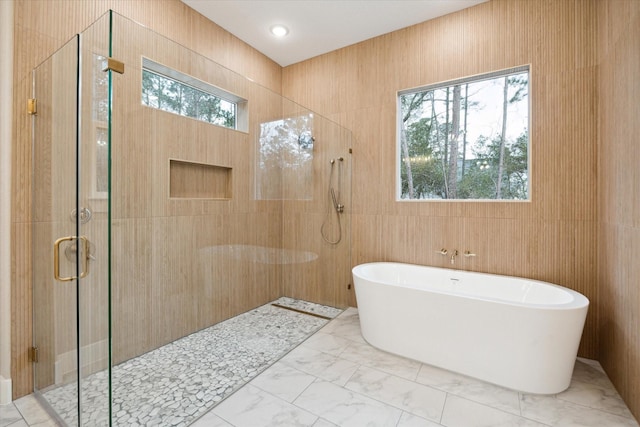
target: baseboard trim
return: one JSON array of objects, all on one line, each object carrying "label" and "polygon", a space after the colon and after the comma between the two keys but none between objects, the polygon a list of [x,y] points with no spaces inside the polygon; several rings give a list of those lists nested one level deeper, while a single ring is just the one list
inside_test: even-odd
[{"label": "baseboard trim", "polygon": [[12,403],[12,382],[11,378],[7,379],[0,375],[0,405],[6,405]]}]

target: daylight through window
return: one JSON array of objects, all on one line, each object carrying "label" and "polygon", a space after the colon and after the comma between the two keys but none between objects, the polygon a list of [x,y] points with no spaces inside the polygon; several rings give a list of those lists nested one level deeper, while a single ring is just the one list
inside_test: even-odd
[{"label": "daylight through window", "polygon": [[222,90],[192,77],[166,67],[144,58],[142,76],[142,101],[144,105],[232,129],[238,129],[238,115],[239,111],[238,104],[246,101]]},{"label": "daylight through window", "polygon": [[421,88],[398,92],[399,157],[399,200],[467,199],[529,200],[529,66],[512,69]]}]

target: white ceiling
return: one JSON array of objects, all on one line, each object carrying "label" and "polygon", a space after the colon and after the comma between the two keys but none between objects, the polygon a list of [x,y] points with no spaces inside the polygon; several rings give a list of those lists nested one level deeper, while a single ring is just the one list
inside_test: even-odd
[{"label": "white ceiling", "polygon": [[[406,27],[481,3],[488,0],[181,0],[186,4],[282,66],[293,64],[361,41]],[[270,27],[276,24],[284,24],[289,30],[289,35],[279,40],[270,34]]]}]

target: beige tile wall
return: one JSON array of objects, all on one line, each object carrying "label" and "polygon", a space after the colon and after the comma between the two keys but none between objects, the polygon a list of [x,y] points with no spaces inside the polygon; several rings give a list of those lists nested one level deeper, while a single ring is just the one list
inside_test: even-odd
[{"label": "beige tile wall", "polygon": [[[117,52],[129,68],[125,84],[115,84],[114,102],[128,107],[117,110],[115,120],[129,125],[115,128],[114,140],[122,142],[114,157],[114,193],[125,196],[113,200],[114,286],[114,358],[120,361],[267,301],[281,294],[277,270],[246,269],[243,277],[235,277],[226,261],[227,284],[219,285],[221,272],[205,268],[212,256],[201,248],[231,243],[280,246],[281,204],[251,201],[251,166],[252,141],[244,133],[217,130],[192,120],[178,120],[172,115],[143,108],[135,94],[139,89],[139,80],[135,79],[141,48],[156,60],[222,86],[235,86],[235,91],[255,100],[253,116],[258,121],[261,109],[282,111],[280,98],[265,89],[254,90],[238,82],[245,82],[174,45],[169,46],[142,36],[137,27],[118,28],[115,45],[129,48]],[[32,306],[31,119],[25,112],[25,102],[31,95],[31,71],[74,35],[82,31],[110,9],[163,34],[174,40],[278,93],[281,85],[281,67],[177,0],[103,0],[91,1],[59,0],[17,0],[15,8],[14,122],[12,228],[12,374],[15,398],[31,392],[33,381],[28,351],[32,344]],[[183,200],[168,200],[169,157],[233,167],[233,200],[228,202]],[[96,263],[84,294],[91,302],[87,311],[105,308],[102,279],[107,271]],[[97,343],[103,338],[104,324],[89,323],[83,343]],[[60,287],[52,294],[46,280],[40,298],[75,299]],[[50,239],[46,219],[36,228],[39,239]],[[262,279],[257,290],[234,285],[238,283],[257,283],[257,275]],[[41,372],[42,386],[54,380],[52,372]],[[45,262],[37,277],[47,277],[52,265]],[[68,349],[68,342],[55,342],[58,354]],[[92,221],[101,230],[106,223],[98,214]],[[62,317],[51,328],[64,328]],[[41,316],[53,319],[53,314],[43,309]],[[97,242],[98,250],[104,252],[103,242]],[[40,254],[38,259],[46,259],[51,254]]]},{"label": "beige tile wall", "polygon": [[[469,250],[478,254],[476,258],[459,260],[455,268],[541,279],[580,291],[592,301],[580,350],[582,356],[595,358],[598,354],[597,301],[597,121],[596,2],[582,1],[493,0],[474,7],[382,36],[283,68],[283,95],[335,120],[353,131],[352,222],[352,264],[381,260],[398,261],[449,267],[444,258],[434,252],[441,248]],[[435,202],[401,203],[395,201],[396,141],[396,91],[524,64],[531,65],[531,201],[523,203],[465,202]]]},{"label": "beige tile wall", "polygon": [[[313,165],[312,192],[310,200],[285,200],[283,204],[283,245],[285,249],[299,252],[296,257],[314,256],[314,261],[303,262],[283,263],[282,278],[284,295],[305,300],[338,307],[355,306],[355,293],[352,287],[350,250],[351,246],[351,187],[350,182],[352,159],[349,150],[352,141],[350,132],[333,122],[316,114],[313,121],[314,151]],[[332,186],[339,203],[345,205],[344,213],[336,214],[329,193]],[[289,177],[284,181],[290,185],[296,183],[295,177]]]},{"label": "beige tile wall", "polygon": [[[313,180],[310,201],[256,200],[254,179],[259,140],[256,132],[262,122],[309,112],[291,102],[284,102],[278,93],[260,86],[117,14],[113,21],[113,56],[125,63],[125,75],[114,74],[112,149],[112,291],[113,362],[118,363],[276,298],[286,289],[289,295],[342,306],[350,277],[348,218],[343,220],[344,238],[339,246],[321,244],[319,229],[325,205],[327,168],[319,169],[320,161],[328,163],[328,157],[346,156],[351,133],[317,115],[312,122],[319,145],[314,150],[313,172],[323,177]],[[37,370],[38,388],[45,388],[61,376],[53,371],[54,363],[74,351],[75,336],[60,331],[75,329],[75,287],[58,284],[51,279],[50,242],[69,226],[68,206],[73,193],[54,186],[58,194],[51,200],[37,198],[36,212],[45,211],[47,218],[33,218],[38,222],[33,269],[28,264],[28,244],[20,255],[25,256],[25,281],[17,281],[18,291],[30,296],[29,275],[32,269],[37,283],[33,307],[25,301],[14,304],[15,310],[37,311],[36,342],[43,356]],[[141,85],[141,55],[249,99],[249,133],[229,130],[142,106],[138,95]],[[96,354],[95,361],[85,357],[86,373],[106,367],[107,315],[96,316],[106,310],[107,268],[104,255],[107,251],[106,200],[82,198],[82,204],[95,212],[92,221],[82,229],[96,246],[96,260],[90,262],[92,274],[82,281],[82,346]],[[72,123],[75,110],[73,96],[61,98],[54,93],[63,91],[63,83],[75,88],[73,66],[66,75],[63,68],[52,72],[42,69],[42,80],[55,76],[49,92],[42,92],[42,110],[36,119],[38,136],[50,135],[38,149],[43,159],[35,169],[39,189],[53,176],[71,180],[74,176],[56,173],[67,159],[73,164],[75,156],[59,149],[73,139],[73,133],[64,137],[60,119],[51,114],[66,111]],[[229,200],[209,200],[196,197],[170,197],[170,159],[219,166],[229,171],[219,185],[228,186]],[[91,55],[106,52],[106,18],[83,31],[83,44],[86,55],[83,64],[91,71]],[[23,375],[17,383],[26,392],[30,387],[29,363],[25,354],[15,356],[15,370]],[[16,349],[31,342],[31,323],[15,322]],[[342,204],[349,204],[350,161],[344,161]],[[83,143],[92,139],[92,112],[83,108]],[[83,183],[90,184],[92,167],[83,167]],[[91,90],[85,90],[84,106],[92,106]],[[93,85],[90,72],[83,84],[86,89]],[[283,246],[283,232],[287,237],[285,254],[276,250]],[[283,203],[292,203],[287,207],[290,217],[283,218]],[[296,185],[296,174],[283,178]],[[52,63],[60,65],[62,59],[58,53]],[[187,188],[198,191],[200,182]],[[333,268],[323,268],[329,258]],[[65,379],[72,379],[73,372],[66,372]],[[331,286],[338,279],[342,287]],[[19,166],[30,169],[30,162]],[[51,310],[50,300],[57,302]]]},{"label": "beige tile wall", "polygon": [[599,127],[599,254],[598,262],[599,270],[599,334],[601,338],[600,361],[636,418],[640,418],[640,263],[640,177],[640,84],[637,77],[640,73],[640,1],[620,1],[598,2],[598,33],[600,74],[598,87],[599,99],[598,109]]}]

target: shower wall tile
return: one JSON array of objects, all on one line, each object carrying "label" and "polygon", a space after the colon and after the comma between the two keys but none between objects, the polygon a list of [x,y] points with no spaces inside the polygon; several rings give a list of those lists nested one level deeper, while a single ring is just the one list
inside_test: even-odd
[{"label": "shower wall tile", "polygon": [[152,271],[152,256],[154,246],[148,244],[153,235],[152,223],[148,220],[143,218],[115,219],[112,226],[112,264],[120,267],[112,271],[112,303],[114,312],[119,314],[113,317],[113,355],[116,363],[129,359],[150,349],[152,341],[150,334],[151,307],[153,303],[151,299]]},{"label": "shower wall tile", "polygon": [[[223,216],[214,217],[206,216],[155,217],[152,221],[153,248],[151,264],[152,278],[149,282],[151,307],[151,313],[148,322],[152,337],[151,348],[155,348],[164,343],[170,342],[189,333],[245,311],[250,304],[256,305],[256,301],[270,298],[273,292],[269,292],[273,277],[263,273],[260,285],[254,285],[257,272],[251,268],[244,268],[250,262],[234,259],[228,248],[229,232],[225,229],[231,226],[230,221]],[[249,296],[247,305],[238,304],[237,299]],[[181,236],[177,241],[175,236]]]},{"label": "shower wall tile", "polygon": [[[11,293],[12,303],[11,321],[12,325],[12,335],[11,339],[12,351],[11,363],[12,371],[12,380],[14,391],[14,398],[21,393],[22,395],[30,393],[33,386],[32,365],[29,355],[29,349],[33,344],[33,338],[31,333],[33,326],[32,308],[33,300],[33,290],[32,286],[33,274],[31,267],[31,247],[32,231],[30,223],[13,223],[12,228],[12,275],[14,279]],[[21,309],[13,308],[17,306]]]},{"label": "shower wall tile", "polygon": [[[282,242],[284,260],[282,266],[282,281],[284,295],[332,306],[343,307],[355,304],[355,300],[350,271],[352,192],[350,179],[353,167],[352,156],[349,152],[351,140],[349,132],[324,117],[314,114],[311,125],[314,143],[310,161],[312,170],[311,179],[304,195],[288,190],[283,193],[282,229],[283,233]],[[285,170],[283,177],[289,185],[299,185],[302,179],[297,177],[296,170]],[[338,217],[333,204],[332,188],[337,202],[345,206],[344,211]],[[287,107],[306,115],[310,112],[288,103]],[[323,230],[326,238],[334,244],[323,240]]]},{"label": "shower wall tile", "polygon": [[[270,249],[280,247],[281,217],[281,204],[256,201],[253,194],[253,165],[256,149],[248,134],[215,126],[140,105],[138,94],[141,82],[138,75],[121,83],[116,89],[123,95],[119,100],[126,105],[121,114],[140,119],[141,127],[122,127],[120,138],[115,139],[114,156],[123,165],[115,176],[119,186],[114,193],[115,200],[123,205],[121,216],[126,219],[140,219],[142,227],[150,228],[150,232],[139,240],[124,232],[125,254],[130,253],[131,245],[152,245],[144,268],[147,275],[127,299],[115,307],[116,312],[129,310],[139,304],[147,307],[145,314],[139,313],[140,330],[133,334],[143,334],[145,339],[141,341],[125,335],[116,358],[121,361],[274,299],[281,294],[279,265],[259,259]],[[164,39],[157,39],[153,59],[164,64],[221,86],[234,85],[233,92],[250,99],[250,116],[260,116],[260,109],[277,111],[279,99],[264,90],[251,92],[242,79],[237,79],[228,72],[220,72],[218,67]],[[169,159],[231,167],[231,200],[212,200],[169,197]]]},{"label": "shower wall tile", "polygon": [[[58,290],[54,287],[55,281],[51,274],[53,270],[53,259],[50,245],[37,245],[33,249],[33,257],[44,262],[35,263],[31,271],[33,284],[31,288],[33,294],[32,305],[38,309],[34,314],[34,319],[40,326],[34,330],[33,341],[43,348],[53,348],[55,335],[54,308],[48,302],[54,299],[54,293]],[[43,388],[54,383],[55,375],[53,364],[55,360],[53,352],[46,351],[41,354],[43,363],[36,368],[36,384],[38,388]],[[51,222],[39,222],[32,227],[31,231],[34,242],[53,242],[53,228]]]},{"label": "shower wall tile", "polygon": [[[14,95],[13,111],[23,114],[14,114],[13,133],[13,141],[22,141],[21,145],[14,142],[12,149],[12,166],[15,171],[27,171],[23,173],[12,173],[12,223],[31,221],[32,216],[31,207],[31,197],[32,174],[30,173],[32,158],[31,127],[32,121],[28,114],[24,114],[25,100],[32,97],[32,79],[30,73],[19,76],[14,73],[14,94],[22,94],[22,97]],[[18,27],[15,36],[16,42],[23,41],[26,36]]]},{"label": "shower wall tile", "polygon": [[254,142],[249,140],[249,135],[242,134],[243,138],[228,145],[229,155],[229,166],[232,167],[232,194],[231,207],[232,211],[237,212],[249,213],[253,211],[256,204],[255,199],[254,181],[256,171],[253,169],[255,164],[255,147]]},{"label": "shower wall tile", "polygon": [[[260,289],[245,289],[229,273],[230,261],[211,263],[211,248],[241,242],[248,245],[279,246],[281,203],[253,201],[253,171],[248,166],[254,159],[255,149],[245,133],[218,128],[142,106],[140,102],[141,54],[220,87],[230,87],[232,92],[255,102],[250,113],[253,118],[278,115],[281,108],[281,67],[178,0],[143,0],[134,2],[117,0],[76,1],[16,0],[15,7],[14,124],[12,210],[12,375],[15,399],[32,391],[32,365],[27,356],[32,343],[31,215],[32,211],[31,189],[33,172],[40,173],[38,179],[48,182],[47,170],[32,170],[31,117],[24,113],[25,100],[32,95],[32,70],[77,33],[81,32],[110,9],[175,41],[160,39],[141,26],[119,19],[114,20],[114,57],[126,63],[125,76],[114,75],[114,108],[113,151],[113,263],[114,330],[114,361],[121,361],[150,350],[165,342],[280,296],[279,271],[252,271],[250,276],[262,278]],[[169,200],[168,195],[169,158],[233,167],[234,198],[242,197],[243,201],[191,200]],[[107,251],[104,231],[107,200],[93,200],[94,219],[90,231],[98,252],[85,294],[89,304],[86,311],[105,309],[106,267],[100,257]],[[107,50],[105,26],[84,33],[84,44],[98,54]],[[104,340],[105,322],[91,322],[81,340],[88,345]],[[56,214],[54,200],[49,200],[50,209],[37,212],[39,221],[51,221],[50,213]],[[251,307],[232,302],[232,290],[240,295],[251,295]],[[224,66],[272,90],[257,89],[244,78],[231,75]],[[43,262],[42,278],[44,286],[50,285],[50,270]],[[234,227],[241,234],[231,243],[229,230]],[[245,213],[241,226],[236,225],[236,212]],[[54,381],[52,372],[41,375],[43,381]],[[214,68],[198,54],[222,65]],[[51,225],[43,222],[44,233],[51,233]],[[47,113],[44,108],[36,120],[45,120]],[[59,342],[58,347],[69,349],[67,343]],[[156,243],[164,243],[168,246],[162,250]],[[55,296],[43,293],[39,299]],[[51,328],[60,327],[61,318]],[[184,297],[192,292],[196,299]],[[52,127],[57,133],[65,128]]]},{"label": "shower wall tile", "polygon": [[[342,238],[338,244],[330,244],[319,238],[322,225],[326,219],[326,213],[298,213],[285,209],[285,224],[283,236],[283,246],[288,260],[283,261],[282,269],[284,294],[293,298],[309,300],[321,304],[340,307],[346,305],[348,301],[353,301],[353,288],[348,289],[348,284],[352,283],[350,263],[350,257],[345,254],[345,247],[348,243],[350,238],[349,225],[342,222]],[[334,217],[332,225],[328,224],[325,231],[331,239],[338,240],[337,225]]]},{"label": "shower wall tile", "polygon": [[[114,105],[124,104],[132,107],[114,110],[113,123],[136,123],[136,126],[125,125],[114,126],[112,130],[112,141],[116,142],[112,145],[112,193],[118,197],[112,197],[112,218],[143,218],[151,216],[156,185],[165,181],[156,181],[155,170],[153,158],[156,127],[160,122],[152,111],[139,105],[138,93],[133,88],[115,83],[114,88]],[[133,80],[140,84],[140,80],[134,77]],[[122,79],[123,83],[130,80]]]}]

